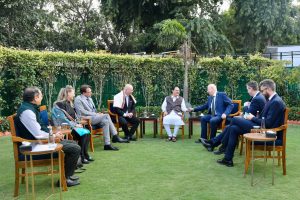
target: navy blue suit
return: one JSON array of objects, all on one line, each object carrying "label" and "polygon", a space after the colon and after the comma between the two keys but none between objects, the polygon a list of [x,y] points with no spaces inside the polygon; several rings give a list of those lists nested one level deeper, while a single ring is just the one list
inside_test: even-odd
[{"label": "navy blue suit", "polygon": [[[266,100],[264,96],[260,93],[259,92],[256,96],[251,99],[251,101],[250,106],[245,109],[245,113],[246,112],[253,114],[255,117],[257,113],[258,110],[259,114],[261,114],[264,107],[266,103]],[[214,145],[214,146],[218,146],[221,142],[225,148],[227,145],[228,140],[229,132],[226,127],[222,133],[217,136],[213,138],[212,137],[212,141]]]},{"label": "navy blue suit", "polygon": [[[285,105],[282,99],[276,94],[272,97],[272,99],[267,102],[260,116],[258,117],[254,117],[250,120],[245,119],[240,117],[236,117],[232,119],[231,125],[228,127],[229,131],[228,144],[226,149],[225,158],[227,160],[232,160],[233,156],[234,156],[234,152],[238,137],[240,134],[244,134],[250,132],[251,129],[256,125],[260,125],[263,117],[265,118],[265,124],[266,128],[275,128],[281,126],[284,122],[284,115]],[[277,144],[281,142],[282,140],[282,133],[277,133]]]},{"label": "navy blue suit", "polygon": [[233,108],[233,104],[231,99],[227,96],[225,92],[218,92],[216,93],[215,106],[215,114],[213,117],[211,114],[211,106],[213,98],[212,96],[208,96],[208,101],[204,104],[195,108],[194,110],[195,112],[200,111],[207,109],[209,110],[208,115],[206,115],[200,118],[201,124],[201,138],[207,138],[207,125],[208,121],[210,123],[211,131],[210,136],[211,138],[215,137],[217,130],[218,125],[220,124],[222,120],[221,116],[224,112],[225,113],[227,117],[231,112]]},{"label": "navy blue suit", "polygon": [[266,100],[264,96],[259,92],[256,96],[251,99],[251,102],[249,107],[245,107],[244,112],[250,113],[255,116],[257,115],[257,111],[258,111],[260,115],[266,103]]}]

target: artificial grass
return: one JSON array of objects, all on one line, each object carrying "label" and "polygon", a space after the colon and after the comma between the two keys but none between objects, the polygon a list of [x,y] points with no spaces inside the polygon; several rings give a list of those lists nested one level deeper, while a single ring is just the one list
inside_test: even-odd
[{"label": "artificial grass", "polygon": [[[275,165],[275,185],[271,186],[271,160],[267,162],[266,178],[262,178],[263,159],[255,162],[255,180],[259,182],[252,188],[250,184],[251,179],[250,170],[245,178],[243,177],[244,161],[244,155],[240,156],[237,150],[234,159],[234,167],[230,168],[217,164],[216,160],[223,156],[217,156],[209,152],[200,145],[193,142],[199,137],[199,125],[195,125],[193,139],[188,139],[187,128],[184,142],[179,138],[176,143],[168,142],[159,138],[152,138],[152,127],[147,126],[145,138],[129,144],[116,144],[121,150],[117,152],[103,151],[103,143],[97,138],[95,144],[95,153],[90,153],[96,160],[89,165],[85,165],[86,171],[78,175],[81,183],[79,186],[69,188],[69,190],[63,193],[63,199],[118,199],[122,200],[131,199],[241,199],[299,199],[300,193],[299,189],[300,181],[299,159],[300,126],[289,125],[287,137],[287,175],[283,176],[281,167]],[[14,179],[14,164],[11,139],[7,137],[0,137],[0,199],[13,199]],[[37,199],[45,199],[51,192],[51,176],[35,176],[36,194]],[[26,199],[25,185],[20,184],[20,199]],[[56,188],[56,193],[48,199],[59,199],[59,192]]]}]

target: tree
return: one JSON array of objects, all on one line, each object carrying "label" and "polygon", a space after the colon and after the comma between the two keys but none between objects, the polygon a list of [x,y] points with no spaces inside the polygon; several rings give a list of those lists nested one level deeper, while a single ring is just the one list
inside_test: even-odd
[{"label": "tree", "polygon": [[35,49],[44,49],[47,45],[47,39],[49,31],[53,26],[52,22],[54,18],[47,10],[46,7],[50,0],[2,0],[0,3],[0,44],[7,46],[11,46],[24,48]]},{"label": "tree", "polygon": [[241,34],[243,36],[242,39],[241,44],[243,44],[243,52],[250,52],[261,51],[268,45],[272,45],[277,38],[285,37],[285,34],[293,35],[293,30],[289,28],[291,28],[292,19],[290,14],[292,5],[292,0],[249,0],[245,1],[241,0],[234,0],[231,5],[231,8],[234,9],[234,19],[239,28],[237,34]]}]

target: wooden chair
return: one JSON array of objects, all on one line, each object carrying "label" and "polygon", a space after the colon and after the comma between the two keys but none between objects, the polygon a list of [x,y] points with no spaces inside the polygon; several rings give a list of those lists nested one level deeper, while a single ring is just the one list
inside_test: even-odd
[{"label": "wooden chair", "polygon": [[[231,118],[235,116],[239,116],[242,111],[242,101],[240,100],[232,100],[232,102],[234,106],[231,112],[227,118],[222,120],[223,121],[219,124],[218,129],[219,130],[223,131],[225,129],[226,125],[226,120],[229,118]],[[207,138],[210,139],[210,131],[211,133],[210,123],[207,123]]]},{"label": "wooden chair", "polygon": [[94,151],[94,138],[96,137],[100,138],[103,137],[103,129],[101,127],[93,126],[91,122],[91,119],[83,119],[83,123],[82,124],[87,126],[87,127],[90,131],[90,149],[93,153]]},{"label": "wooden chair", "polygon": [[[160,137],[163,138],[163,130],[164,128],[163,123],[163,119],[164,115],[163,117],[164,113],[162,111],[161,114],[159,121],[160,121]],[[183,125],[178,129],[181,129],[182,140],[184,140],[184,125]],[[184,112],[182,116],[183,117],[181,117],[184,122]],[[173,129],[173,127],[170,128]]]},{"label": "wooden chair", "polygon": [[[22,179],[22,184],[24,184],[25,176],[26,176],[25,171],[25,161],[19,160],[19,153],[18,144],[19,144],[24,141],[33,142],[38,142],[35,140],[27,140],[17,136],[16,133],[14,121],[16,114],[15,114],[13,115],[12,115],[7,118],[9,122],[12,138],[14,155],[15,165],[15,180],[14,197],[17,197],[19,194],[19,190],[20,176]],[[67,191],[67,187],[65,175],[64,164],[64,154],[62,151],[61,162],[61,169],[62,185],[63,191]],[[51,159],[42,159],[40,160],[33,160],[33,165],[34,167],[38,167],[51,166]],[[34,172],[35,175],[43,175],[41,174],[47,175],[51,173],[52,172],[48,169],[47,171],[42,171]],[[53,161],[54,166],[58,166],[59,162],[58,158],[54,158]],[[42,140],[42,142],[46,143],[49,141],[45,140]],[[60,172],[57,170],[53,172],[57,174]],[[27,161],[27,165],[29,166],[31,162]],[[21,172],[20,174],[20,170],[21,168]]]},{"label": "wooden chair", "polygon": [[[113,113],[113,100],[107,100],[108,112],[109,116],[110,114],[111,119],[115,126],[118,133],[122,131],[122,130],[121,126],[119,122],[119,118],[118,113],[117,115],[114,111]],[[139,138],[138,129],[137,127],[136,134],[136,139],[138,139]],[[129,123],[128,122],[128,127],[130,127],[133,125]],[[136,117],[136,113],[134,113],[135,115]]]},{"label": "wooden chair", "polygon": [[[284,124],[279,127],[270,129],[265,129],[265,131],[272,130],[276,132],[282,131],[282,144],[280,145],[275,144],[275,151],[277,152],[277,156],[273,156],[278,159],[278,166],[280,166],[282,161],[283,171],[283,175],[286,175],[286,136],[288,124],[287,123],[289,110],[287,107],[284,112]],[[251,142],[247,141],[250,143],[247,145],[245,160],[245,175],[248,170],[251,158]],[[268,145],[267,144],[266,149],[268,153],[267,158],[273,158],[271,154],[273,150],[273,146],[272,145]],[[264,151],[264,145],[256,145],[254,142],[254,150],[263,151]],[[261,130],[259,129],[251,129],[252,134],[253,133],[256,133]],[[261,155],[260,156],[256,156],[253,158],[263,158],[265,157]]]}]

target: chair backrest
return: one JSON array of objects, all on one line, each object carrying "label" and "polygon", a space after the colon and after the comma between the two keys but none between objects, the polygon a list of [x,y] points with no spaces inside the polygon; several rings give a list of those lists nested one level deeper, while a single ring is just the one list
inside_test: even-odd
[{"label": "chair backrest", "polygon": [[107,104],[109,115],[110,113],[114,114],[114,110],[113,105],[114,100],[107,100]]},{"label": "chair backrest", "polygon": [[235,116],[239,115],[241,111],[241,107],[242,101],[240,100],[232,100],[232,102],[234,106],[232,110],[230,115]]},{"label": "chair backrest", "polygon": [[47,108],[44,104],[43,106],[40,106],[40,118],[43,124],[48,125],[49,125],[49,121]]},{"label": "chair backrest", "polygon": [[288,125],[287,120],[288,122],[288,114],[290,109],[289,108],[285,108],[284,113],[284,122],[282,126],[281,126],[283,130],[282,129],[283,135],[283,139],[282,137],[283,141],[283,145],[285,146],[286,142],[286,136]]},{"label": "chair backrest", "polygon": [[[16,114],[14,114],[12,115],[7,117],[7,118],[9,122],[11,134],[12,136],[16,136],[16,132],[14,120],[15,120]],[[14,156],[15,161],[17,162],[19,161],[18,150],[18,144],[17,142],[13,142],[13,146]]]}]

